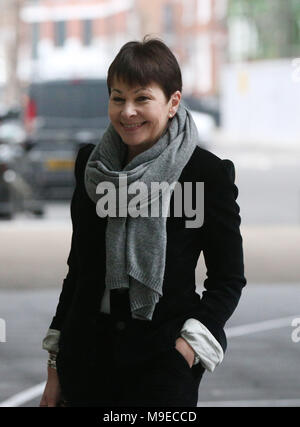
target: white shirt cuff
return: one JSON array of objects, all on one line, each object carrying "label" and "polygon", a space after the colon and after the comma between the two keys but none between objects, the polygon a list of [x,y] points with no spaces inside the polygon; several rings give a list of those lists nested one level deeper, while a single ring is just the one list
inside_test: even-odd
[{"label": "white shirt cuff", "polygon": [[49,352],[53,352],[58,353],[59,349],[58,344],[60,335],[60,331],[58,330],[52,329],[48,329],[46,336],[43,340],[42,347],[43,349],[48,351]]},{"label": "white shirt cuff", "polygon": [[224,355],[223,349],[219,343],[207,328],[199,321],[195,319],[191,318],[186,320],[181,330],[181,336],[188,342],[195,352],[204,368],[208,370],[209,372],[213,372],[216,366],[217,366],[222,362]]}]

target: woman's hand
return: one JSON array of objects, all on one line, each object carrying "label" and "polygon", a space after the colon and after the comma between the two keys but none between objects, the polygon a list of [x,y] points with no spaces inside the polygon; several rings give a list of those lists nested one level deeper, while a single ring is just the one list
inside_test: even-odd
[{"label": "woman's hand", "polygon": [[183,356],[186,360],[190,367],[190,369],[193,365],[195,356],[195,353],[193,349],[184,338],[180,337],[178,338],[177,338],[175,347]]},{"label": "woman's hand", "polygon": [[49,367],[48,368],[48,377],[44,392],[40,402],[40,407],[56,407],[60,401],[61,399],[61,390],[59,382],[58,375],[56,369]]}]

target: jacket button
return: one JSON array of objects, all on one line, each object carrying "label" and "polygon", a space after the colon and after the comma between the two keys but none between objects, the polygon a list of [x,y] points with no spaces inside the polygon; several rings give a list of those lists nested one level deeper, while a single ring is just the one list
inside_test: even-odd
[{"label": "jacket button", "polygon": [[120,331],[125,329],[126,325],[124,321],[119,321],[116,323],[116,327],[118,331],[119,330]]}]

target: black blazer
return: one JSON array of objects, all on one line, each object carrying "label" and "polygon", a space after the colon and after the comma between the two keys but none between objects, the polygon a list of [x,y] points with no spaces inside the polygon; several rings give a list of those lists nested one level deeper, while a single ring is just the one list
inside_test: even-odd
[{"label": "black blazer", "polygon": [[[185,228],[186,217],[174,217],[174,192],[171,199],[170,215],[167,219],[167,246],[165,272],[163,286],[163,296],[157,304],[151,321],[133,320],[135,324],[151,324],[147,331],[139,330],[144,338],[148,333],[148,351],[157,351],[173,346],[183,324],[188,318],[195,318],[207,327],[226,351],[226,337],[224,331],[224,325],[237,306],[242,289],[245,285],[242,242],[240,231],[240,210],[237,202],[238,190],[235,184],[235,170],[233,162],[229,160],[222,160],[212,153],[197,146],[179,178],[179,182],[193,182],[193,201],[195,196],[195,182],[204,182],[204,222],[201,228]],[[95,339],[95,324],[105,286],[105,232],[107,219],[98,217],[96,211],[96,206],[87,195],[84,184],[84,173],[86,162],[95,145],[89,144],[79,150],[75,165],[76,184],[71,203],[71,214],[73,229],[71,248],[67,262],[69,267],[68,273],[64,280],[57,309],[49,328],[61,330],[59,348],[67,353],[88,351]],[[207,277],[204,283],[205,290],[201,297],[195,290],[195,269],[202,250],[207,270]],[[128,348],[129,335],[124,341],[124,347]]]}]

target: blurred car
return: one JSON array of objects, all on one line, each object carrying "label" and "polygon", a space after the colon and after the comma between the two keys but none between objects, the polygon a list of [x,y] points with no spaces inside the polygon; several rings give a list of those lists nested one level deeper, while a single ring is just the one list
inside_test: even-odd
[{"label": "blurred car", "polygon": [[28,172],[32,176],[28,179],[32,182],[38,182],[39,192],[44,199],[67,199],[71,197],[75,183],[74,174],[74,168],[75,160],[79,146],[70,141],[65,141],[61,142],[57,141],[54,138],[47,141],[40,141],[34,144],[33,148],[27,154],[27,159]]},{"label": "blurred car", "polygon": [[44,206],[42,201],[38,199],[37,190],[28,182],[24,176],[22,159],[24,154],[24,150],[21,145],[14,145],[1,142],[0,147],[0,217],[3,218],[11,219],[17,212],[28,211],[38,216],[42,216],[44,213]]},{"label": "blurred car", "polygon": [[33,177],[39,183],[40,191],[44,198],[50,199],[57,198],[70,198],[74,185],[74,162],[79,148],[83,145],[89,143],[97,144],[110,121],[107,114],[109,97],[105,79],[85,79],[81,80],[61,80],[45,81],[31,84],[28,89],[28,96],[23,116],[27,137],[27,162],[31,165]]},{"label": "blurred car", "polygon": [[201,98],[190,95],[188,96],[183,96],[183,101],[189,109],[201,113],[208,115],[212,117],[216,126],[219,127],[221,122],[219,101],[218,97],[211,97],[207,98],[201,97]]}]

